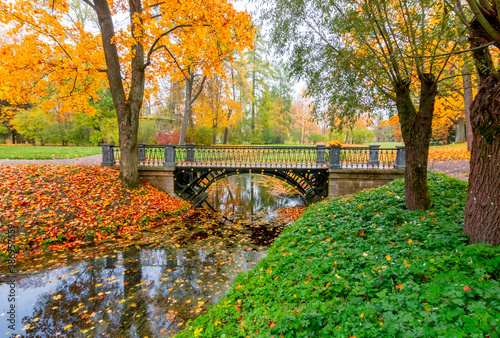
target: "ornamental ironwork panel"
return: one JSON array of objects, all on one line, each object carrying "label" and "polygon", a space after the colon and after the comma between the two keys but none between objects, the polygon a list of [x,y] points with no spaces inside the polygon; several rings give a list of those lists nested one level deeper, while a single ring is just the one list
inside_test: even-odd
[{"label": "ornamental ironwork panel", "polygon": [[[141,145],[139,147],[139,166],[156,167],[178,167],[201,168],[259,168],[284,169],[404,169],[405,165],[404,161],[405,153],[404,147],[397,147],[397,149],[382,149],[378,146],[362,147],[327,147],[323,146],[309,147],[283,147],[261,146],[204,146],[186,145],[182,146],[176,145]],[[112,144],[103,144],[103,165],[119,165],[121,157],[119,147]]]}]

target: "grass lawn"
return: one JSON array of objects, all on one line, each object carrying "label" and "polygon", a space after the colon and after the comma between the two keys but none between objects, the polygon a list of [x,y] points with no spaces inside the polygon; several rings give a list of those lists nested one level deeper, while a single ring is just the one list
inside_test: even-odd
[{"label": "grass lawn", "polygon": [[467,245],[467,238],[463,233],[463,222],[467,188],[467,183],[433,172],[429,177],[429,189],[434,209],[426,211],[410,211],[405,208],[403,180],[398,180],[371,191],[312,204],[295,223],[287,227],[270,248],[266,257],[246,274],[240,274],[226,296],[216,305],[209,308],[208,313],[188,323],[176,337],[417,337],[497,337],[500,330],[500,248],[482,244]]},{"label": "grass lawn", "polygon": [[65,159],[89,156],[99,154],[102,152],[100,147],[54,146],[43,146],[21,145],[0,145],[0,159]]},{"label": "grass lawn", "polygon": [[380,148],[384,148],[395,149],[396,146],[402,146],[405,144],[401,142],[370,142],[366,144],[367,146],[370,145],[380,145]]}]

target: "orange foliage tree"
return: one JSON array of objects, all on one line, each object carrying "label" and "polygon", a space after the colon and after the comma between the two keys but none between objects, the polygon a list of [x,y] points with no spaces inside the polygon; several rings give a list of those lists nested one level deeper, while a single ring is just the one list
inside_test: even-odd
[{"label": "orange foliage tree", "polygon": [[[252,45],[254,30],[248,13],[236,11],[228,0],[190,0],[181,2],[172,0],[109,0],[83,0],[87,9],[97,15],[98,29],[92,29],[92,24],[85,27],[79,19],[70,15],[70,0],[55,1],[43,0],[32,1],[18,0],[8,3],[0,3],[0,24],[9,29],[9,34],[20,39],[20,44],[10,44],[1,48],[3,73],[7,75],[0,97],[9,101],[26,102],[34,97],[51,95],[52,100],[46,100],[45,105],[59,105],[66,109],[90,110],[89,98],[97,99],[96,93],[101,81],[106,81],[110,89],[118,120],[121,157],[120,164],[120,179],[127,188],[134,188],[139,184],[137,135],[139,116],[147,86],[148,90],[155,91],[158,77],[168,75],[182,67],[177,60],[203,60],[203,74],[207,76],[222,71],[222,60],[229,57],[234,50],[242,50]],[[128,23],[122,24],[124,17],[129,17]]]}]

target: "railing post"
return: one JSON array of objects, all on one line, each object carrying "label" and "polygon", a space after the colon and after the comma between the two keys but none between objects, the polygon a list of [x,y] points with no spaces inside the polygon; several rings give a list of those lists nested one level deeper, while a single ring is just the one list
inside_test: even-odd
[{"label": "railing post", "polygon": [[379,161],[379,151],[380,145],[369,145],[370,150],[369,153],[369,164],[373,165],[374,166],[378,166],[380,162]]},{"label": "railing post", "polygon": [[175,158],[176,156],[175,149],[174,145],[165,145],[164,152],[165,150],[164,159],[165,159],[163,165],[165,167],[175,167]]},{"label": "railing post", "polygon": [[317,145],[316,148],[317,155],[316,162],[318,164],[324,164],[325,162],[325,145]]},{"label": "railing post", "polygon": [[101,165],[104,166],[113,166],[115,163],[113,147],[116,145],[113,143],[101,143],[102,151],[102,161]]},{"label": "railing post", "polygon": [[187,147],[186,152],[186,161],[189,162],[194,162],[195,158],[194,153],[194,144],[186,144]]},{"label": "railing post", "polygon": [[330,154],[329,158],[330,160],[329,169],[339,169],[341,168],[340,163],[340,156],[341,146],[330,146]]},{"label": "railing post", "polygon": [[405,170],[405,158],[406,160],[405,146],[396,146],[397,151],[395,169],[398,170]]},{"label": "railing post", "polygon": [[138,143],[138,144],[139,162],[144,161],[146,160],[145,147],[146,144],[144,143]]}]

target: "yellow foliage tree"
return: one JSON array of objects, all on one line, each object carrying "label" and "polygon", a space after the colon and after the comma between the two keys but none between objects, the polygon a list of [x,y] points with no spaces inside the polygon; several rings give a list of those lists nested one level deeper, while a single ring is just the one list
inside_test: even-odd
[{"label": "yellow foliage tree", "polygon": [[[25,102],[50,93],[52,99],[44,102],[48,109],[60,104],[64,109],[90,110],[89,98],[97,99],[97,91],[102,81],[106,81],[110,89],[118,120],[121,157],[120,162],[120,178],[126,187],[133,188],[139,184],[137,135],[140,110],[142,106],[146,87],[151,91],[155,91],[157,79],[189,66],[192,60],[199,60],[203,65],[202,74],[209,77],[223,71],[222,63],[235,50],[241,50],[252,46],[254,30],[248,13],[235,10],[231,2],[227,0],[190,0],[186,1],[166,0],[83,0],[88,9],[96,14],[99,30],[84,26],[79,19],[70,18],[70,0],[51,1],[47,0],[28,1],[16,0],[8,3],[0,3],[0,24],[7,28],[10,35],[20,39],[19,44],[10,44],[2,48],[2,67],[1,74],[7,77],[1,89],[0,97],[12,102]],[[121,24],[119,18],[129,17],[129,23]]]}]

